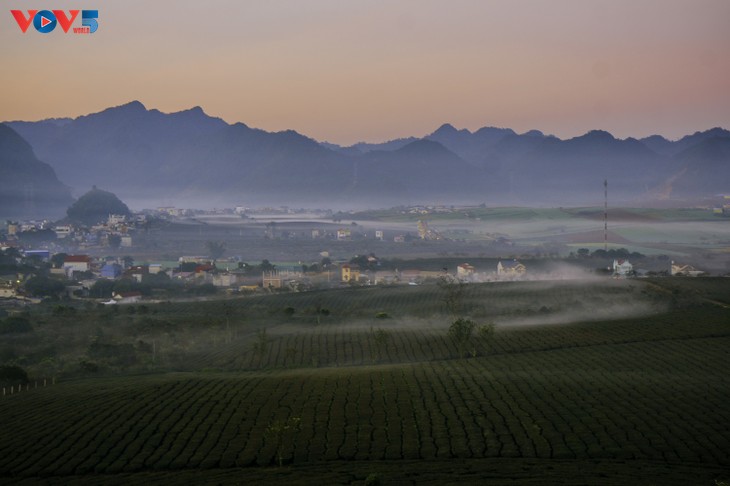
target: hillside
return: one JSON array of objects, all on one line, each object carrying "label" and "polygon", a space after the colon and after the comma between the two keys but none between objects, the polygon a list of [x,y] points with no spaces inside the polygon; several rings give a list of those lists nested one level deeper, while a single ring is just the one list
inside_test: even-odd
[{"label": "hillside", "polygon": [[66,206],[72,202],[71,194],[68,188],[60,182],[53,168],[36,157],[32,148],[16,131],[4,124],[0,124],[0,215],[4,217],[34,217],[61,214]]},{"label": "hillside", "polygon": [[[536,477],[551,484],[710,484],[728,479],[730,441],[726,352],[730,338],[727,279],[658,279],[641,281],[559,282],[521,282],[469,286],[463,297],[464,310],[481,323],[493,318],[498,323],[493,337],[474,337],[467,355],[459,359],[459,347],[448,333],[443,291],[439,286],[346,289],[199,302],[95,308],[78,304],[74,312],[34,309],[30,315],[33,333],[5,335],[0,357],[21,341],[32,365],[29,389],[0,396],[0,428],[24,432],[0,435],[0,479],[9,482],[167,484],[309,483],[360,484],[377,476],[383,484],[461,484],[488,480],[497,484],[533,484]],[[313,313],[317,305],[332,311],[319,322]],[[62,378],[44,385],[44,375]]]},{"label": "hillside", "polygon": [[704,140],[693,146],[681,152],[674,157],[679,168],[669,187],[670,195],[677,197],[688,197],[701,190],[711,194],[728,194],[730,186],[730,137],[722,137],[718,136]]},{"label": "hillside", "polygon": [[68,208],[67,213],[69,219],[77,223],[81,223],[91,225],[106,221],[109,215],[118,215],[127,216],[131,215],[129,208],[114,194],[97,188],[93,185],[92,189],[83,195]]}]

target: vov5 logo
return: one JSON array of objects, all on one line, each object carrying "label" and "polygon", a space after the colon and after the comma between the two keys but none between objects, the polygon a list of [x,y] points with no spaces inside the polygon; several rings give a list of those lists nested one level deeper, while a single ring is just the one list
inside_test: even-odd
[{"label": "vov5 logo", "polygon": [[73,27],[73,33],[80,34],[91,34],[97,31],[98,27],[98,10],[69,10],[68,15],[62,10],[27,10],[27,16],[20,10],[10,10],[22,32],[26,33],[31,23],[38,32],[47,34],[55,30],[56,27],[59,23],[64,32],[67,33],[78,16],[81,11],[81,27]]}]

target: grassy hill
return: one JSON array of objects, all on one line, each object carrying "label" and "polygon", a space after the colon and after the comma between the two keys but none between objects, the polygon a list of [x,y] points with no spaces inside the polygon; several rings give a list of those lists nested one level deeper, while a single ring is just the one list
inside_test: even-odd
[{"label": "grassy hill", "polygon": [[[14,358],[32,371],[30,389],[0,399],[0,479],[19,483],[256,484],[286,481],[296,484],[385,484],[708,484],[730,480],[730,393],[727,352],[730,341],[730,282],[725,279],[659,279],[651,281],[597,282],[590,284],[533,282],[468,286],[461,297],[462,313],[480,322],[496,322],[493,339],[475,344],[464,360],[446,333],[450,318],[443,305],[443,289],[436,286],[337,290],[197,303],[181,303],[69,311],[56,308],[31,314],[32,334],[3,336],[23,357]],[[29,363],[50,350],[56,339],[57,385],[33,388],[42,366]],[[621,306],[631,308],[613,318],[598,311],[603,307],[618,311]],[[374,338],[377,328],[386,331],[385,343]]]}]

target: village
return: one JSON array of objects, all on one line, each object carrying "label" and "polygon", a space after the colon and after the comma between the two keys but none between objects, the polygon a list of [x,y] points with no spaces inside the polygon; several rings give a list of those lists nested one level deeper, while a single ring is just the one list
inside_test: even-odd
[{"label": "village", "polygon": [[[139,213],[128,216],[110,214],[104,222],[88,226],[65,222],[57,224],[47,221],[8,221],[4,231],[0,232],[0,306],[9,307],[39,303],[46,299],[78,299],[105,305],[125,304],[177,299],[198,299],[216,295],[300,291],[348,286],[395,285],[419,285],[442,280],[467,283],[477,283],[522,280],[549,280],[585,278],[589,272],[595,276],[595,268],[583,272],[552,268],[546,269],[536,261],[512,257],[495,258],[477,265],[464,261],[454,265],[434,268],[434,261],[390,261],[372,253],[335,258],[327,251],[321,251],[316,262],[271,262],[267,258],[256,264],[248,263],[240,256],[224,257],[225,243],[206,240],[207,255],[177,255],[158,260],[146,258],[141,262],[124,252],[134,250],[136,239],[149,231],[157,218],[176,218],[206,215],[236,215],[247,218],[258,213],[247,208],[205,212],[179,211],[174,208],[159,208],[156,212]],[[600,277],[628,278],[658,275],[635,267],[629,260],[630,252],[611,250],[600,255],[596,262]],[[334,231],[313,228],[306,238],[342,242],[368,237],[374,241],[384,241],[386,232],[377,230],[368,235],[358,233],[350,227],[342,227]],[[389,237],[394,244],[414,240],[438,240],[444,237],[419,219],[417,235],[397,233]],[[659,275],[674,276],[696,276],[704,273],[690,265],[670,261]],[[278,229],[273,221],[264,227],[262,239],[305,237]],[[295,210],[267,208],[262,214],[297,215]],[[588,249],[581,249],[566,260],[586,259],[591,256]],[[332,216],[330,211],[317,216]]]}]

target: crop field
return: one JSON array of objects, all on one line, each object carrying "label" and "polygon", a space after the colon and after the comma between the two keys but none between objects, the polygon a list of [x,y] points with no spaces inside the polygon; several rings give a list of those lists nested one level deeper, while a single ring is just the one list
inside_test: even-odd
[{"label": "crop field", "polygon": [[[256,484],[282,482],[305,484],[723,484],[730,478],[730,279],[674,279],[630,281],[534,282],[470,285],[459,289],[457,313],[480,323],[493,322],[496,331],[488,338],[473,336],[464,355],[447,331],[453,316],[445,307],[450,290],[438,286],[344,289],[197,302],[163,303],[114,312],[107,309],[39,310],[30,316],[35,330],[28,336],[4,335],[18,346],[35,378],[44,368],[30,365],[56,342],[57,384],[0,396],[0,482],[23,484]],[[98,371],[78,366],[81,360],[94,361]]]}]

